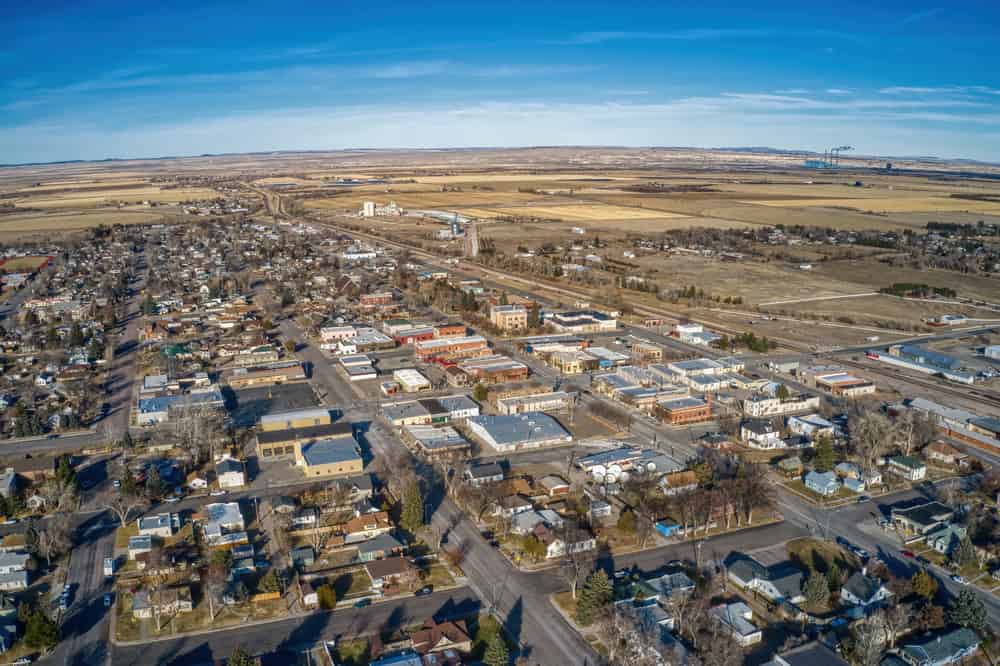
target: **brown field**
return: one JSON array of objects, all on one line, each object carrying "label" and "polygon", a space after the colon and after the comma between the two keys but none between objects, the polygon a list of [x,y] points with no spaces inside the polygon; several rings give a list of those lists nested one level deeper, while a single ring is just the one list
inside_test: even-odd
[{"label": "brown field", "polygon": [[95,191],[82,189],[71,192],[62,192],[39,196],[18,197],[14,200],[15,206],[22,208],[45,209],[97,208],[121,201],[133,204],[146,200],[161,203],[175,203],[189,200],[210,199],[218,197],[220,193],[208,188],[163,188],[153,185],[148,186]]},{"label": "brown field", "polygon": [[970,212],[1000,213],[1000,203],[996,202],[943,197],[873,197],[871,198],[827,198],[805,199],[761,200],[741,202],[767,206],[805,208],[847,208],[861,211],[882,212],[947,212],[951,211]]},{"label": "brown field", "polygon": [[491,209],[458,209],[458,213],[476,217],[484,217],[499,215],[518,215],[549,219],[560,219],[568,221],[595,221],[599,220],[612,221],[643,220],[659,218],[673,218],[686,216],[668,212],[599,204],[568,204],[549,206],[528,205],[515,207],[499,207]]},{"label": "brown field", "polygon": [[937,270],[920,270],[908,268],[892,268],[873,260],[859,260],[855,261],[833,261],[816,264],[811,272],[816,279],[848,282],[860,288],[862,292],[866,286],[874,291],[896,282],[924,283],[933,286],[954,288],[962,296],[982,299],[995,302],[1000,296],[1000,278],[977,275],[969,275],[951,271]]},{"label": "brown field", "polygon": [[537,202],[542,200],[541,196],[529,193],[509,192],[448,192],[430,191],[414,192],[396,192],[386,193],[382,187],[381,192],[345,195],[328,199],[310,199],[305,201],[306,207],[323,210],[338,210],[355,212],[360,209],[363,201],[372,200],[383,205],[391,200],[407,209],[433,209],[456,210],[462,207],[492,205],[501,206],[523,202]]},{"label": "brown field", "polygon": [[37,270],[48,260],[48,256],[25,256],[21,257],[16,257],[4,260],[0,258],[0,266],[4,271],[13,272],[19,272],[24,271],[29,272],[33,272]]},{"label": "brown field", "polygon": [[103,225],[152,223],[164,220],[162,213],[110,210],[95,210],[78,213],[30,214],[0,216],[0,234],[28,234],[36,232],[54,232],[81,229]]}]

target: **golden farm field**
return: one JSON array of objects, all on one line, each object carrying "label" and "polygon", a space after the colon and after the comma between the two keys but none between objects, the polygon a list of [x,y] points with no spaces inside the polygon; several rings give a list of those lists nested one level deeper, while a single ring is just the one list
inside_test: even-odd
[{"label": "golden farm field", "polygon": [[380,204],[385,204],[392,200],[404,208],[420,210],[425,209],[434,209],[455,210],[469,206],[497,205],[502,206],[513,203],[539,201],[542,197],[530,193],[508,192],[395,192],[387,193],[383,191],[348,195],[325,199],[312,199],[304,201],[305,207],[323,210],[344,210],[355,211],[361,208],[362,202],[368,200],[375,201]]},{"label": "golden farm field", "polygon": [[[592,221],[641,220],[659,218],[679,218],[687,216],[670,212],[599,204],[568,204],[564,205],[539,206],[531,205],[513,207],[498,207],[492,210],[493,214],[514,215],[542,218],[561,219],[567,221]],[[477,211],[477,209],[459,209],[460,213],[465,214],[463,210]]]},{"label": "golden farm field", "polygon": [[813,208],[818,207],[849,208],[853,210],[891,213],[900,212],[929,212],[974,211],[986,213],[1000,213],[1000,202],[984,201],[947,197],[873,197],[871,198],[833,198],[765,200],[744,201],[741,203],[775,207]]},{"label": "golden farm field", "polygon": [[108,210],[96,210],[77,213],[37,214],[33,215],[9,215],[0,217],[0,233],[14,233],[55,232],[82,229],[103,225],[152,223],[163,220],[162,214],[147,212]]},{"label": "golden farm field", "polygon": [[15,257],[7,259],[0,259],[0,266],[5,271],[27,271],[32,272],[41,268],[48,260],[49,256],[24,256],[22,257]]},{"label": "golden farm field", "polygon": [[15,206],[22,208],[60,209],[77,208],[96,208],[109,205],[113,202],[123,201],[132,204],[147,201],[162,203],[176,203],[189,200],[210,199],[218,197],[219,193],[212,189],[195,187],[185,188],[161,188],[154,185],[146,187],[66,192],[54,193],[40,196],[20,197],[15,200]]},{"label": "golden farm field", "polygon": [[419,176],[414,179],[421,183],[436,184],[471,183],[497,183],[530,182],[564,181],[573,182],[587,181],[592,182],[617,181],[631,181],[640,179],[629,176],[616,176],[602,175],[598,176],[593,173],[582,172],[584,173],[545,173],[541,174],[521,173],[479,174],[474,173],[443,176]]}]

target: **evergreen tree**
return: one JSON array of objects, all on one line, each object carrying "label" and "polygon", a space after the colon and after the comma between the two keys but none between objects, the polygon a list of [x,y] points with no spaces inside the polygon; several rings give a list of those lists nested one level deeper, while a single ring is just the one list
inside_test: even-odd
[{"label": "evergreen tree", "polygon": [[952,552],[951,556],[952,562],[960,568],[976,563],[978,559],[975,547],[972,543],[967,533],[959,542]]},{"label": "evergreen tree", "polygon": [[975,592],[969,589],[963,589],[952,602],[946,614],[949,622],[972,629],[978,632],[982,633],[986,627],[987,617],[986,608]]},{"label": "evergreen tree", "polygon": [[255,661],[241,646],[237,646],[230,656],[227,662],[227,666],[254,666]]},{"label": "evergreen tree", "polygon": [[827,603],[830,593],[827,580],[823,575],[815,571],[808,577],[803,590],[807,603],[814,608],[820,607]]},{"label": "evergreen tree", "polygon": [[319,605],[322,609],[329,610],[335,608],[337,600],[335,591],[329,584],[325,584],[317,588],[317,596]]},{"label": "evergreen tree", "polygon": [[76,347],[82,346],[85,340],[82,329],[79,323],[74,322],[71,328],[69,339],[69,346]]},{"label": "evergreen tree", "polygon": [[577,600],[577,619],[583,627],[590,625],[596,618],[600,610],[612,601],[613,589],[607,575],[603,569],[599,569],[587,578]]},{"label": "evergreen tree", "polygon": [[423,526],[424,522],[423,500],[418,481],[413,481],[409,484],[404,492],[400,520],[400,524],[409,534],[414,534]]},{"label": "evergreen tree", "polygon": [[922,569],[912,577],[911,582],[914,593],[921,597],[927,602],[932,602],[938,592],[938,582],[926,569]]},{"label": "evergreen tree", "polygon": [[267,593],[280,592],[280,583],[274,569],[270,568],[260,580],[258,584],[258,588],[260,592]]},{"label": "evergreen tree", "polygon": [[32,648],[46,650],[52,649],[59,640],[59,632],[58,627],[55,622],[51,620],[40,611],[34,610],[29,617],[26,623],[25,630],[24,639],[27,646]]},{"label": "evergreen tree", "polygon": [[834,467],[834,454],[832,442],[829,437],[821,437],[817,442],[812,463],[817,472],[828,472]]},{"label": "evergreen tree", "polygon": [[491,638],[488,644],[484,655],[483,662],[486,666],[508,666],[510,658],[508,649],[505,641],[502,636],[498,633]]},{"label": "evergreen tree", "polygon": [[831,593],[835,592],[841,588],[843,581],[843,575],[840,568],[836,562],[831,564],[831,565],[826,575],[826,580],[830,594]]}]

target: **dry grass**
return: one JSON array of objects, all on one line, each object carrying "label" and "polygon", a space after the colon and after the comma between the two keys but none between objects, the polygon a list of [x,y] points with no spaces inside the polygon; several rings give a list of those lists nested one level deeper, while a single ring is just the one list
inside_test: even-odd
[{"label": "dry grass", "polygon": [[0,258],[0,266],[6,271],[25,271],[32,272],[37,270],[48,260],[48,256],[25,256],[23,257],[17,257],[4,260]]},{"label": "dry grass", "polygon": [[160,203],[175,203],[189,200],[210,199],[218,197],[220,193],[212,189],[193,187],[163,189],[154,185],[144,187],[99,190],[78,190],[70,192],[61,192],[48,195],[19,197],[15,201],[16,207],[38,209],[96,208],[109,205],[113,202],[123,201],[132,204],[144,201],[152,201]]},{"label": "dry grass", "polygon": [[514,207],[499,207],[491,210],[473,209],[458,209],[460,213],[475,216],[515,215],[548,219],[559,219],[567,221],[607,221],[656,219],[684,217],[684,215],[662,211],[600,204],[568,204],[547,206],[529,205]]},{"label": "dry grass", "polygon": [[469,183],[497,183],[565,181],[569,182],[590,181],[628,181],[637,179],[626,176],[615,176],[590,172],[569,172],[567,173],[547,173],[541,174],[519,173],[497,173],[487,174],[473,173],[461,175],[437,176],[420,176],[414,179],[421,183],[438,184]]},{"label": "dry grass", "polygon": [[110,210],[94,210],[75,213],[37,214],[12,215],[0,217],[0,233],[13,233],[50,232],[83,229],[104,225],[153,223],[163,219],[163,215],[150,212]]},{"label": "dry grass", "polygon": [[1000,213],[1000,203],[989,201],[982,201],[945,197],[888,197],[876,198],[825,198],[803,199],[760,200],[742,202],[765,206],[805,208],[822,207],[847,208],[860,211],[868,211],[876,213],[970,211],[989,213]]}]

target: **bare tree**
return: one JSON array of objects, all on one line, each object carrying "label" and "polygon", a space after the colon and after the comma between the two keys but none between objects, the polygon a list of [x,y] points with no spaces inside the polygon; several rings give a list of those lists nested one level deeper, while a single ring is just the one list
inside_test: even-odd
[{"label": "bare tree", "polygon": [[580,551],[569,546],[576,542],[580,531],[576,525],[567,525],[563,528],[561,537],[566,546],[561,567],[561,573],[570,587],[572,598],[576,601],[578,583],[592,571],[594,563],[594,556],[592,551]]},{"label": "bare tree", "polygon": [[877,666],[880,662],[887,643],[884,617],[881,613],[876,613],[857,622],[852,629],[854,640],[854,661],[862,666]]},{"label": "bare tree", "polygon": [[730,632],[723,627],[721,623],[712,620],[708,628],[708,639],[704,643],[700,653],[704,666],[737,666],[743,663],[744,657],[742,649],[735,641]]},{"label": "bare tree", "polygon": [[131,520],[133,512],[140,512],[147,506],[147,501],[144,497],[137,495],[130,495],[123,492],[113,494],[111,498],[102,506],[111,511],[118,519],[121,527],[125,528]]},{"label": "bare tree", "polygon": [[53,557],[58,557],[70,550],[73,544],[73,529],[70,516],[66,513],[56,513],[36,527],[36,547],[39,555],[46,558],[47,567],[51,567],[51,561]]},{"label": "bare tree", "polygon": [[861,460],[862,466],[865,472],[870,472],[874,471],[880,458],[886,451],[890,442],[892,441],[893,429],[892,425],[884,415],[873,411],[868,411],[851,420],[850,427],[850,436],[852,447]]}]

